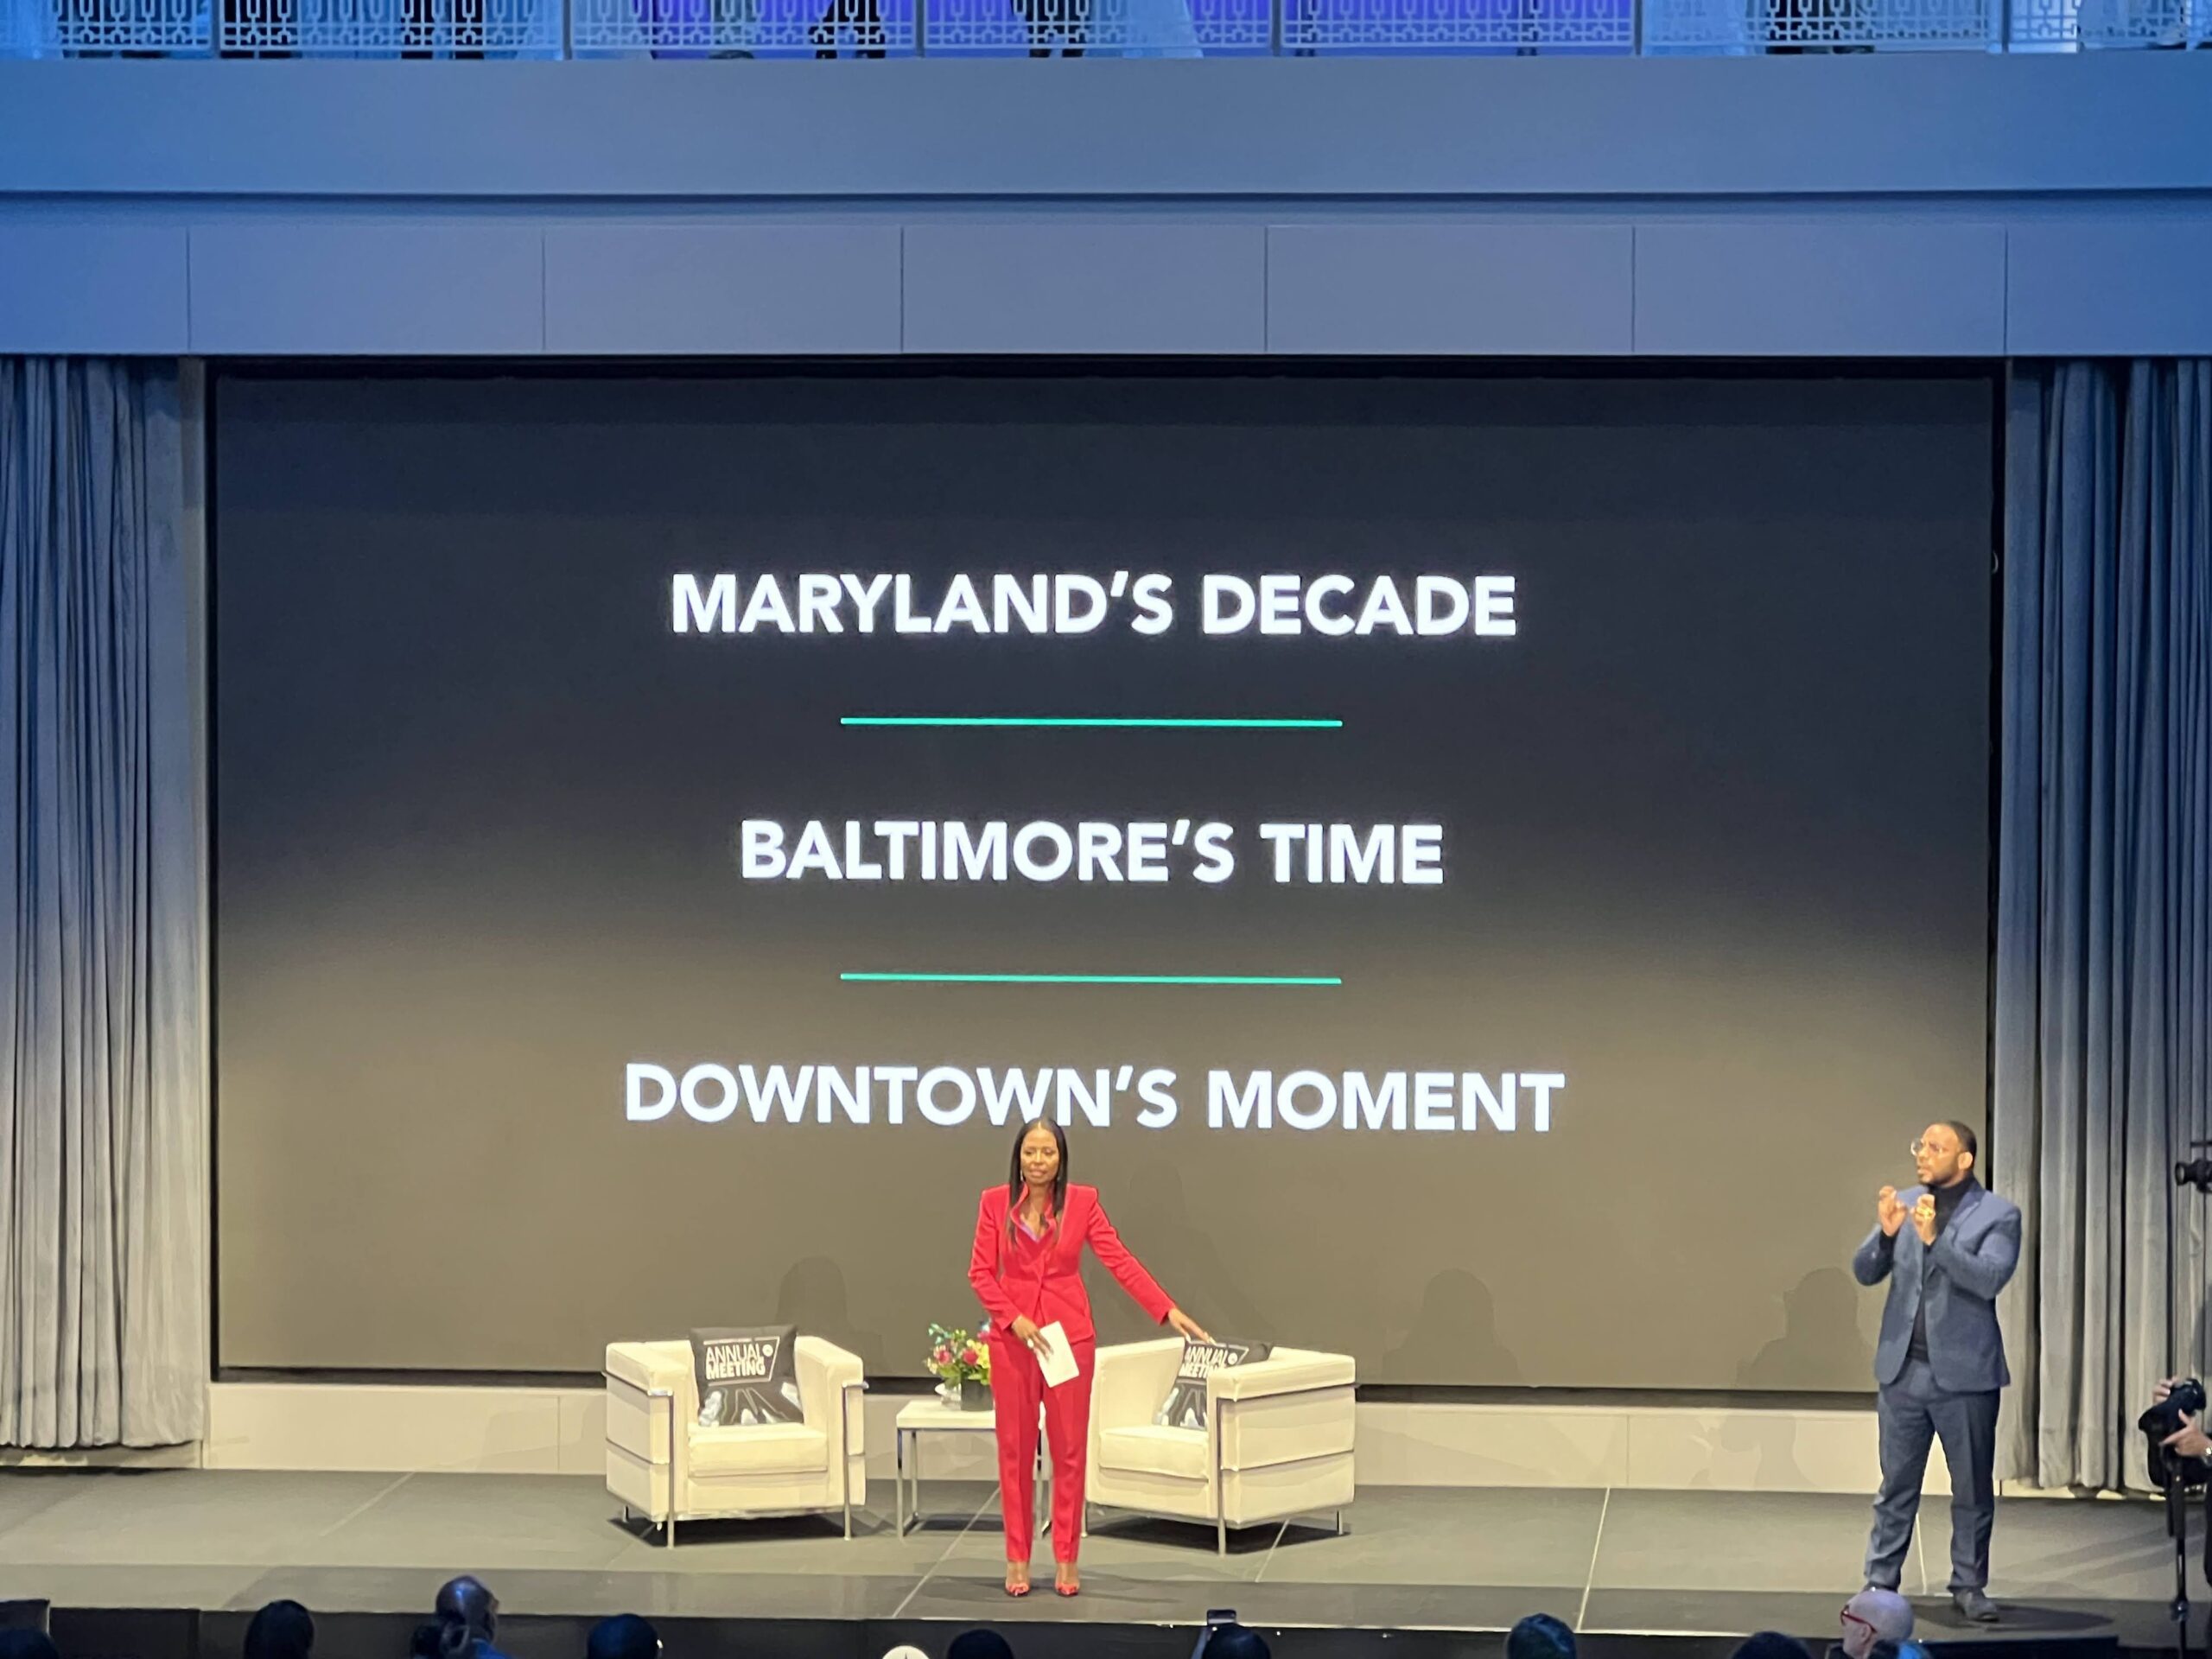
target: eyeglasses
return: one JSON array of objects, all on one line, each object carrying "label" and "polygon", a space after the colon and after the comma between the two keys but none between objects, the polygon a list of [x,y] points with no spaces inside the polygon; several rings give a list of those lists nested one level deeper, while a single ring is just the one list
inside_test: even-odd
[{"label": "eyeglasses", "polygon": [[1916,1157],[1926,1152],[1939,1156],[1957,1152],[1959,1147],[1929,1141],[1923,1138],[1916,1138],[1910,1144],[1909,1150],[1913,1156]]},{"label": "eyeglasses", "polygon": [[1847,1604],[1840,1610],[1840,1618],[1842,1621],[1864,1626],[1870,1630],[1873,1628],[1871,1621],[1853,1611]]}]

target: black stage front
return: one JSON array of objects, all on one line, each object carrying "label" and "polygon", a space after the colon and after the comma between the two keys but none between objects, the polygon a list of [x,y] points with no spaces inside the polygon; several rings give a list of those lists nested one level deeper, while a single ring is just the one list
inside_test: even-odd
[{"label": "black stage front", "polygon": [[[1211,1529],[1101,1513],[1084,1549],[1084,1594],[1062,1601],[1046,1586],[1017,1603],[997,1586],[1002,1554],[991,1493],[978,1485],[931,1484],[932,1523],[901,1539],[890,1519],[890,1484],[877,1484],[849,1542],[834,1519],[690,1525],[673,1552],[620,1523],[598,1478],[582,1477],[164,1471],[16,1472],[0,1477],[0,1597],[45,1598],[69,1659],[194,1659],[236,1655],[246,1614],[269,1599],[294,1597],[320,1615],[318,1659],[396,1659],[442,1579],[467,1570],[490,1580],[506,1609],[502,1644],[518,1659],[576,1659],[588,1623],[617,1610],[653,1617],[676,1659],[874,1659],[905,1642],[938,1659],[950,1634],[972,1623],[1008,1624],[1019,1659],[1183,1659],[1207,1608],[1226,1607],[1268,1633],[1279,1659],[1429,1659],[1491,1652],[1514,1618],[1542,1610],[1567,1620],[1599,1658],[1665,1646],[1685,1659],[1719,1659],[1745,1631],[1777,1627],[1822,1644],[1836,1636],[1838,1606],[1857,1586],[1866,1501],[1827,1495],[1590,1490],[1363,1488],[1344,1537],[1296,1524],[1252,1529],[1217,1557]],[[1942,1597],[1948,1505],[1936,1499],[1909,1581],[1931,1643],[2000,1642],[2075,1655],[2171,1648],[2172,1554],[2159,1507],[2142,1503],[2015,1498],[2002,1504],[1994,1542],[1995,1594],[2007,1616],[1993,1631],[1965,1626]]]}]

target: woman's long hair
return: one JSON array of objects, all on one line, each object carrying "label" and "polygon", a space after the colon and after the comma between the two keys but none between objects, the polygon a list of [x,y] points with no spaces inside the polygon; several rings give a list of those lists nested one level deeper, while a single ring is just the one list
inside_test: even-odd
[{"label": "woman's long hair", "polygon": [[1018,1124],[1010,1157],[1007,1224],[1011,1238],[1026,1183],[1021,1170],[1021,1145],[1031,1131],[1040,1126],[1047,1129],[1055,1140],[1059,1158],[1052,1191],[1052,1227],[1058,1227],[1064,1207],[1069,1176],[1070,1154],[1065,1128],[1049,1117],[1041,1117],[1033,1122],[1026,1121]]}]

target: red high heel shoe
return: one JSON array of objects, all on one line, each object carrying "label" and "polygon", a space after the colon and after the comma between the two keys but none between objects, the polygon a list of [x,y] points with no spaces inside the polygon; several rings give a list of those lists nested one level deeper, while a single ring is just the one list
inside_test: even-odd
[{"label": "red high heel shoe", "polygon": [[1074,1583],[1061,1582],[1056,1571],[1055,1592],[1058,1595],[1070,1598],[1078,1595],[1081,1588],[1079,1580]]},{"label": "red high heel shoe", "polygon": [[1005,1593],[1010,1598],[1019,1598],[1026,1596],[1029,1593],[1032,1586],[1025,1575],[1023,1581],[1017,1586],[1010,1582],[1005,1585]]}]

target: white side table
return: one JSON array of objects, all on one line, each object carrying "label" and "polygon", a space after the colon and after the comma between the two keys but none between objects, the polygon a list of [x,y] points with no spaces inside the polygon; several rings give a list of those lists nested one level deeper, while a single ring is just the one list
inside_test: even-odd
[{"label": "white side table", "polygon": [[[923,1435],[935,1433],[995,1436],[995,1410],[964,1410],[946,1405],[934,1396],[908,1402],[897,1414],[894,1430],[898,1535],[903,1536],[924,1519],[919,1503],[922,1474],[919,1451]],[[1050,1527],[1050,1461],[1040,1408],[1037,1480],[1039,1491],[1036,1506],[1042,1527]],[[908,1503],[908,1482],[912,1484],[912,1503]]]}]

